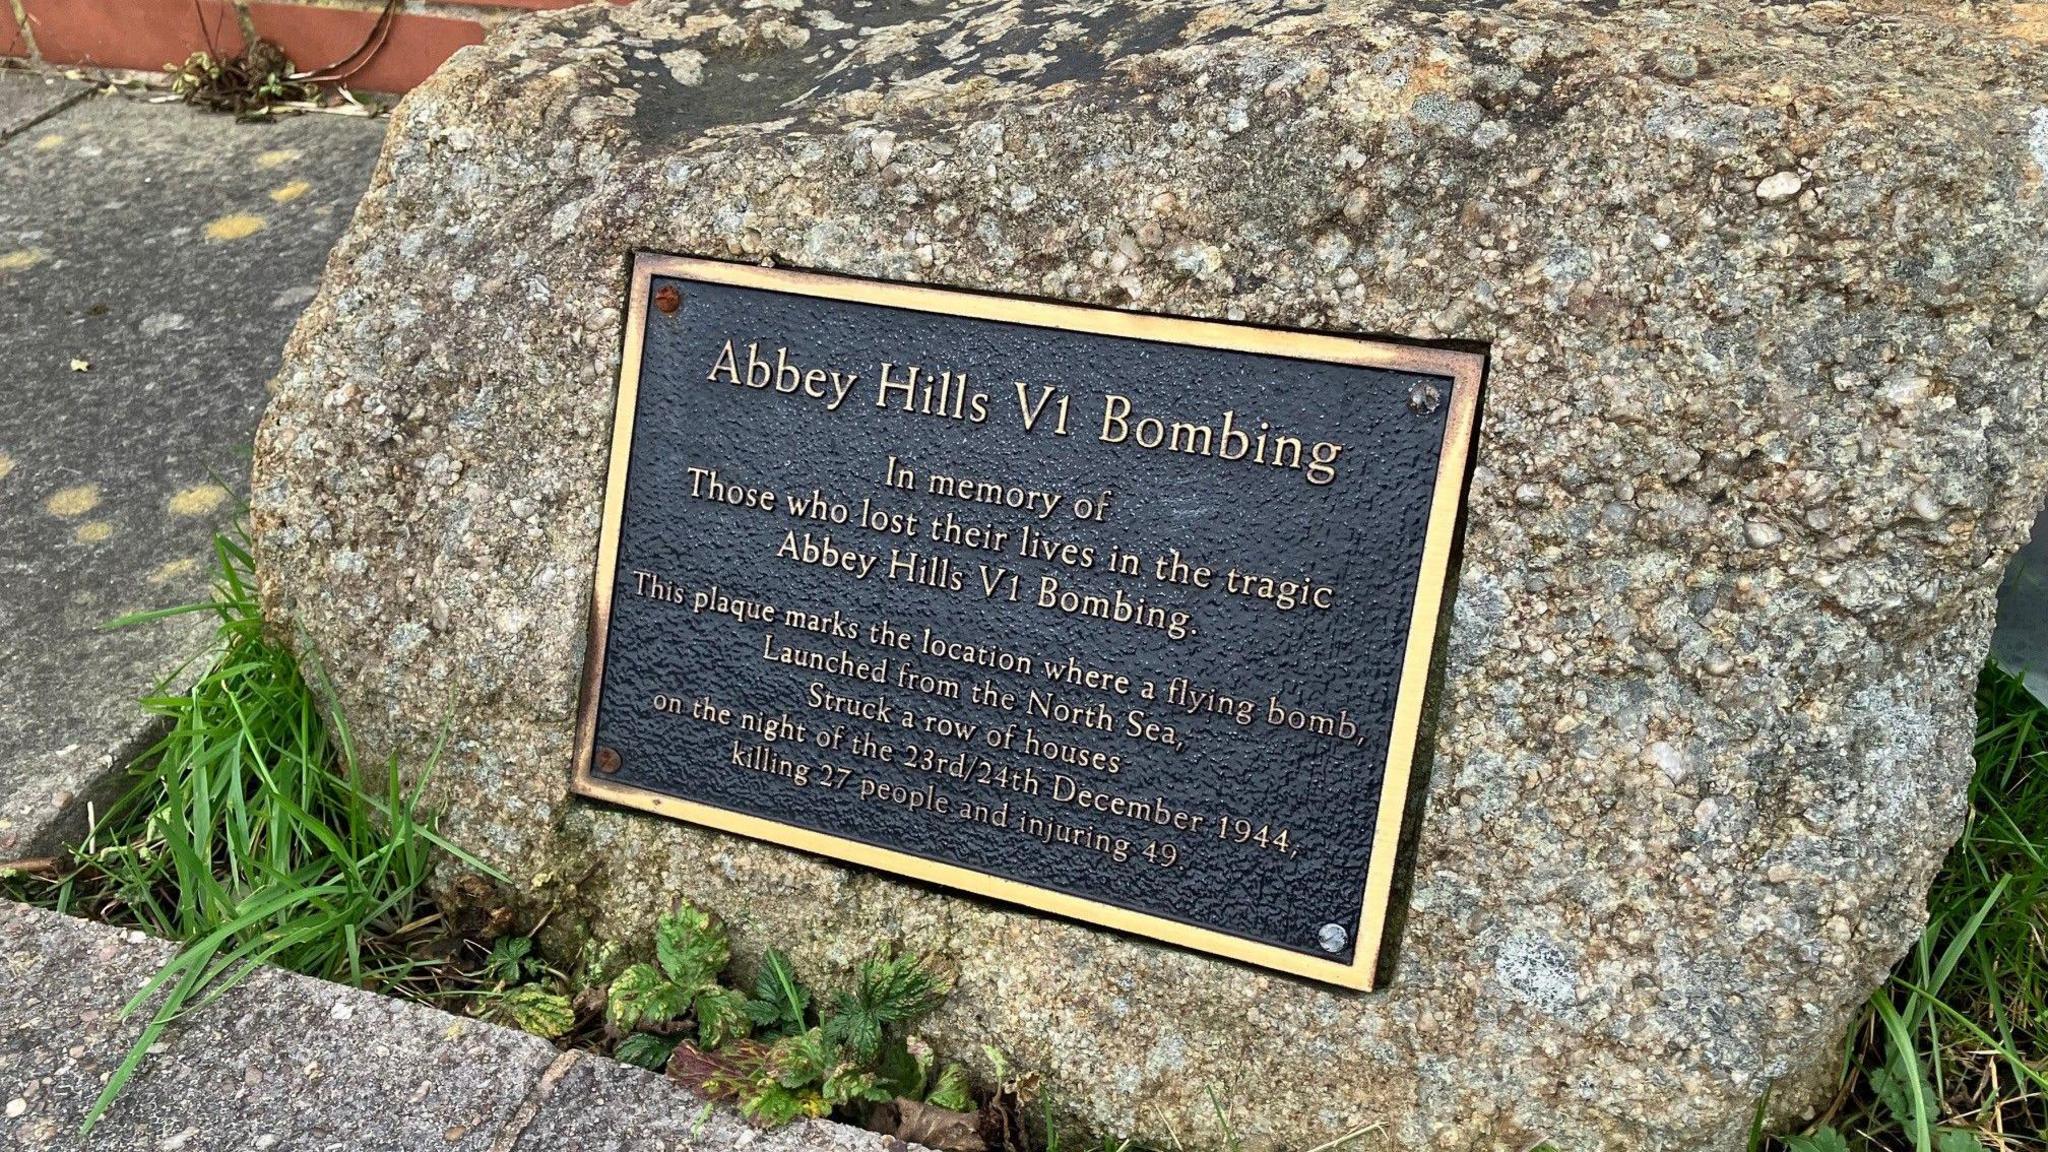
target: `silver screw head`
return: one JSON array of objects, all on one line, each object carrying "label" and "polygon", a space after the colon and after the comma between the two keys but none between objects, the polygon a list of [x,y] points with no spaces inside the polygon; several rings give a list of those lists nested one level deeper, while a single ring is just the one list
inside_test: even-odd
[{"label": "silver screw head", "polygon": [[1322,926],[1318,934],[1319,945],[1328,953],[1340,953],[1348,943],[1348,933],[1344,927],[1335,923],[1329,923]]}]

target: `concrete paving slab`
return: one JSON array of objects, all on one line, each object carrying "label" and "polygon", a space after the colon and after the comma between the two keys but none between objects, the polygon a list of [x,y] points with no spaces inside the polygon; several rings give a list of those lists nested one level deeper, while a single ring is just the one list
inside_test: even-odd
[{"label": "concrete paving slab", "polygon": [[120,1020],[118,1008],[170,955],[169,944],[96,924],[0,901],[0,936],[10,943],[0,963],[0,1149],[209,1152],[216,1149],[485,1152],[747,1148],[752,1152],[881,1152],[884,1137],[838,1124],[808,1121],[771,1132],[756,1132],[729,1109],[707,1109],[701,1100],[660,1076],[598,1057],[560,1052],[539,1037],[271,969],[174,1025],[87,1142],[75,1134],[90,1105],[140,1029],[140,1019]]},{"label": "concrete paving slab", "polygon": [[25,130],[67,106],[90,97],[91,85],[56,75],[12,69],[0,69],[0,142]]},{"label": "concrete paving slab", "polygon": [[368,182],[384,123],[319,115],[251,125],[177,106],[96,96],[60,111],[0,144],[0,860],[38,854],[83,830],[84,801],[104,796],[118,766],[147,744],[138,697],[203,648],[209,625],[202,616],[112,633],[101,625],[125,612],[193,601],[210,586],[212,535],[231,524],[244,499],[248,446],[285,338],[317,283],[329,248]]}]

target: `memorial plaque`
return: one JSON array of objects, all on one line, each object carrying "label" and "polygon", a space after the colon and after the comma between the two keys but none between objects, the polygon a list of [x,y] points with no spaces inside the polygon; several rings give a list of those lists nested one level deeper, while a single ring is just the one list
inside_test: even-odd
[{"label": "memorial plaque", "polygon": [[1105,310],[645,254],[634,262],[573,776],[578,793],[1331,983],[1366,989],[1379,951],[1471,444],[1483,359],[1471,353]]}]

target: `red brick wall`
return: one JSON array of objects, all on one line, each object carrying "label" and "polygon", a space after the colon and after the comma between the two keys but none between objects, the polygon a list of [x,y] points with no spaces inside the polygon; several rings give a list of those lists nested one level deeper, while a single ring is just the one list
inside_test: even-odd
[{"label": "red brick wall", "polygon": [[[301,70],[323,69],[345,58],[370,36],[383,5],[381,0],[0,0],[0,56],[22,57],[56,67],[160,70],[201,49],[229,55],[240,50],[248,33],[279,44]],[[372,56],[342,82],[363,92],[399,93],[417,84],[458,48],[481,41],[487,29],[519,10],[569,7],[584,0],[402,0],[386,37]]]}]

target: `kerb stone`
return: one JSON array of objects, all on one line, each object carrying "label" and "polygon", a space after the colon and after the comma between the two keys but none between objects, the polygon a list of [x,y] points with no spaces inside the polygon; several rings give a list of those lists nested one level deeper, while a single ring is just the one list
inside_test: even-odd
[{"label": "kerb stone", "polygon": [[581,1051],[559,1051],[537,1036],[268,967],[168,1026],[89,1136],[77,1134],[100,1092],[147,1022],[147,1009],[124,1015],[121,1009],[174,953],[168,941],[0,901],[0,931],[10,944],[0,966],[0,1146],[7,1152],[243,1152],[280,1149],[440,1150],[444,1152],[543,1152],[562,1149],[748,1148],[752,1152],[883,1152],[882,1136],[833,1123],[808,1120],[767,1136],[754,1131],[731,1109],[718,1109],[654,1074]]}]

